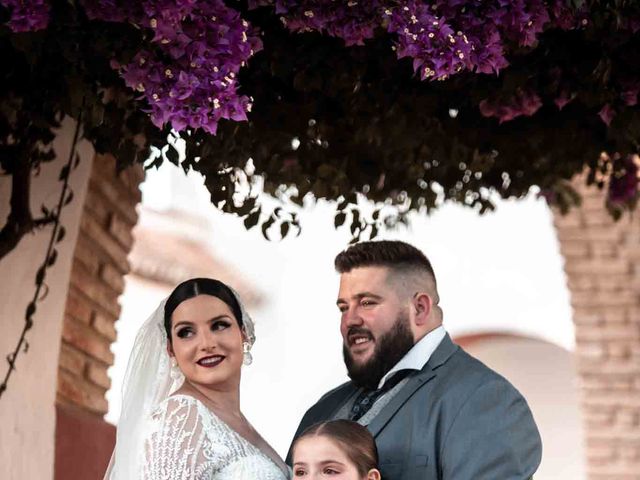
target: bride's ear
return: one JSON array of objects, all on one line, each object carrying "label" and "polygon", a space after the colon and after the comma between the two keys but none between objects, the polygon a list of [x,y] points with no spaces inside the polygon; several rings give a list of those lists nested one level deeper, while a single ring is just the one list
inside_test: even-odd
[{"label": "bride's ear", "polygon": [[367,474],[366,480],[381,480],[381,475],[378,469],[371,469]]},{"label": "bride's ear", "polygon": [[168,341],[166,347],[169,357],[174,357],[174,355],[171,344]]}]

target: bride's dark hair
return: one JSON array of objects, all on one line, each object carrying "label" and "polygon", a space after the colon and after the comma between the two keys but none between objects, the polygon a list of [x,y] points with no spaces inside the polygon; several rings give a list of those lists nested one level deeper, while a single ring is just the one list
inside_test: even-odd
[{"label": "bride's dark hair", "polygon": [[194,278],[183,282],[176,287],[167,299],[164,309],[164,324],[167,336],[168,342],[171,343],[171,317],[176,308],[184,301],[202,294],[213,296],[221,300],[230,307],[240,327],[243,328],[242,311],[235,295],[229,287],[219,280],[207,278]]}]

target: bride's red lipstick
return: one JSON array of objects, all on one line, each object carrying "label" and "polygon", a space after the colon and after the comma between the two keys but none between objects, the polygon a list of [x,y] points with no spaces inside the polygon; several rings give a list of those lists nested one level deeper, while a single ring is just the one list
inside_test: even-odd
[{"label": "bride's red lipstick", "polygon": [[207,368],[213,368],[219,365],[225,358],[224,356],[220,355],[212,355],[210,356],[204,357],[198,360],[196,363],[201,366]]}]

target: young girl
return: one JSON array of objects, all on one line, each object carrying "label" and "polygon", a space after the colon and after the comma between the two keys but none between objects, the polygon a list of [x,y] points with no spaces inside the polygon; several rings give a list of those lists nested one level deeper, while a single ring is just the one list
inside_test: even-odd
[{"label": "young girl", "polygon": [[334,480],[381,480],[381,475],[377,468],[378,460],[377,450],[373,437],[367,429],[355,422],[344,420],[336,420],[316,424],[305,430],[301,436],[296,439],[293,446],[293,470],[294,478],[305,477],[311,480],[330,478]]}]

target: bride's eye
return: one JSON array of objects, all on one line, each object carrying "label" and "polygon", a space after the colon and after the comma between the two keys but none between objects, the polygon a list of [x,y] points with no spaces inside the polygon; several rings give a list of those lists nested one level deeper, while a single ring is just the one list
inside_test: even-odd
[{"label": "bride's eye", "polygon": [[332,468],[326,468],[323,473],[327,475],[335,475],[340,473],[340,472]]},{"label": "bride's eye", "polygon": [[305,471],[301,469],[296,469],[294,473],[294,476],[299,477],[303,476],[307,473]]},{"label": "bride's eye", "polygon": [[212,331],[223,330],[231,326],[230,322],[220,320],[222,321],[216,321],[212,323],[211,328]]},{"label": "bride's eye", "polygon": [[186,338],[192,335],[193,333],[192,329],[188,327],[180,329],[179,329],[176,334],[179,338]]}]

